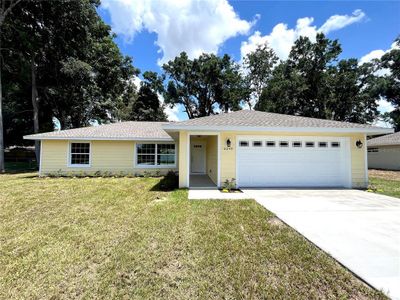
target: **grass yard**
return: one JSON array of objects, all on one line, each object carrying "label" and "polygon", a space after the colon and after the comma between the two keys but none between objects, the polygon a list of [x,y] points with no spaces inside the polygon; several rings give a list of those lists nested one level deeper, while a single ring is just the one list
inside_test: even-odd
[{"label": "grass yard", "polygon": [[369,170],[369,181],[370,185],[374,187],[377,193],[380,193],[386,195],[395,197],[400,198],[400,171],[373,170]]},{"label": "grass yard", "polygon": [[187,190],[159,191],[159,178],[37,178],[35,173],[0,175],[0,299],[80,299],[302,299],[384,299],[384,295],[368,287],[335,261],[278,220],[254,201],[187,201]]}]

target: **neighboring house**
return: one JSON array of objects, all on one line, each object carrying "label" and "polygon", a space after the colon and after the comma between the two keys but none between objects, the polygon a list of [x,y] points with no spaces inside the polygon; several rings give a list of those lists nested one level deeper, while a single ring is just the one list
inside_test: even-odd
[{"label": "neighboring house", "polygon": [[386,135],[368,140],[368,164],[369,168],[383,169],[394,170],[400,170],[400,131],[392,134]]},{"label": "neighboring house", "polygon": [[163,173],[169,170],[179,171],[179,187],[220,186],[227,180],[235,179],[238,187],[334,187],[359,188],[366,187],[368,183],[366,145],[366,136],[392,133],[392,129],[383,128],[367,125],[254,111],[244,110],[235,112],[171,123],[153,122],[128,122],[59,131],[25,136],[26,139],[41,140],[41,153],[40,174],[84,172],[88,173],[103,172],[122,174],[141,174],[146,171],[154,173]]}]

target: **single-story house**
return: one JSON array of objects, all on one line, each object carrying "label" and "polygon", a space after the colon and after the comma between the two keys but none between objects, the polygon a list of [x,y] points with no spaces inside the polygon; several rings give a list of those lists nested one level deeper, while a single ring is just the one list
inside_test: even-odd
[{"label": "single-story house", "polygon": [[162,174],[170,170],[179,172],[179,187],[191,187],[222,186],[225,181],[234,179],[238,187],[331,187],[362,188],[368,185],[366,136],[390,133],[394,130],[368,125],[247,110],[234,112],[176,122],[125,122],[37,134],[25,136],[26,139],[41,140],[40,175],[62,172],[71,174],[75,172],[96,173],[96,172],[140,174],[145,172]]},{"label": "single-story house", "polygon": [[400,170],[400,131],[392,134],[382,136],[368,140],[368,162],[369,168],[381,169],[394,170]]}]

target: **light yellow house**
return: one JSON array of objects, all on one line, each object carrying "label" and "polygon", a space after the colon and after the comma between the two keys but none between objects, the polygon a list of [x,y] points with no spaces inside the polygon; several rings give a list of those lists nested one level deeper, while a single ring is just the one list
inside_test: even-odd
[{"label": "light yellow house", "polygon": [[238,187],[331,187],[362,188],[368,185],[366,136],[393,132],[393,130],[369,125],[334,121],[244,110],[236,112],[200,118],[179,122],[125,122],[25,136],[26,139],[41,140],[40,175],[63,173],[71,174],[75,172],[121,174],[162,174],[171,170],[179,172],[179,187],[201,187],[222,186],[225,181],[234,181]]}]

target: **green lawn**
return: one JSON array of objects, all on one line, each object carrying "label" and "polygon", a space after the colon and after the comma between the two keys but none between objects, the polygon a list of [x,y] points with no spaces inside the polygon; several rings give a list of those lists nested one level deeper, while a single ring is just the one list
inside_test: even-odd
[{"label": "green lawn", "polygon": [[254,201],[188,201],[186,189],[169,192],[158,191],[160,178],[39,178],[33,173],[0,176],[0,299],[65,299],[69,298],[104,299],[312,299],[377,299],[385,297],[365,285],[335,261],[278,220]]},{"label": "green lawn", "polygon": [[386,179],[374,177],[370,177],[369,180],[370,186],[373,186],[376,190],[376,192],[382,194],[395,197],[400,198],[400,181],[398,180],[390,179]]}]

